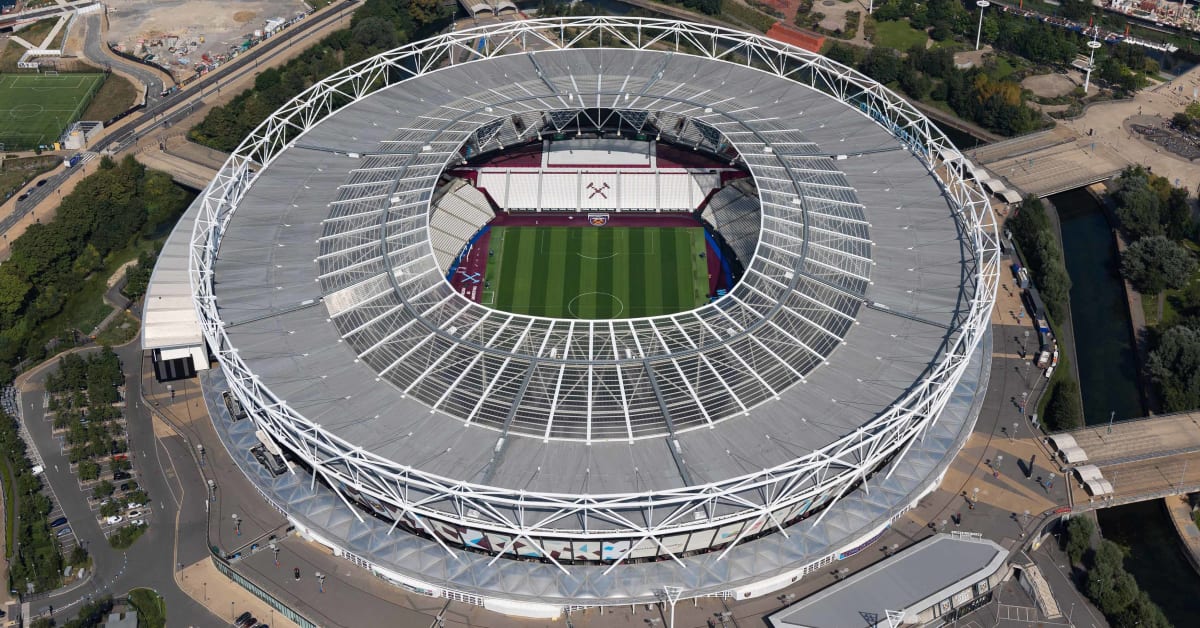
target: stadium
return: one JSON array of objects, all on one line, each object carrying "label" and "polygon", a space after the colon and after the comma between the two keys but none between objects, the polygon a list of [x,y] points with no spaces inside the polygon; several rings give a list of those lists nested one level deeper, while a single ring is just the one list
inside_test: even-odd
[{"label": "stadium", "polygon": [[298,532],[399,586],[519,615],[552,616],[571,608],[711,596],[744,598],[767,594],[862,549],[936,486],[973,426],[988,378],[989,318],[999,276],[994,217],[964,158],[927,118],[884,87],[834,61],[772,40],[719,27],[655,19],[584,17],[511,22],[448,33],[367,59],[314,85],[265,121],[233,154],[167,245],[166,257],[184,239],[194,313],[216,368],[201,374],[210,411],[228,449],[265,498],[288,516]]}]

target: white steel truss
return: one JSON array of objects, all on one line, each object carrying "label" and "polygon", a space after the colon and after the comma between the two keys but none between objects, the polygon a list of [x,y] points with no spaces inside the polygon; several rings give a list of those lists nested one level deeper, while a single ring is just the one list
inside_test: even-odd
[{"label": "white steel truss", "polygon": [[[733,544],[802,503],[821,504],[844,493],[935,422],[987,328],[998,284],[999,260],[994,217],[983,191],[967,178],[968,163],[939,130],[907,102],[866,77],[831,60],[765,38],[715,26],[657,19],[582,17],[509,22],[440,35],[363,60],[310,87],[259,125],[232,155],[205,191],[190,248],[191,285],[202,331],[236,395],[262,429],[301,457],[336,489],[380,503],[425,531],[437,521],[522,538],[631,539],[631,549],[662,536],[746,522]],[[437,475],[373,454],[321,427],[274,395],[240,358],[219,315],[214,287],[216,255],[231,215],[260,172],[324,118],[386,87],[426,76],[448,66],[527,53],[534,41],[542,51],[600,47],[662,51],[735,64],[807,85],[854,106],[891,133],[939,180],[969,248],[969,311],[959,319],[938,360],[908,392],[870,422],[816,452],[736,477],[652,492],[573,494],[514,491]],[[804,141],[767,120],[748,121],[713,107],[713,96],[647,90],[620,103],[625,112],[680,116],[694,141],[713,141],[717,121],[742,125],[722,131],[756,177],[765,216],[779,218],[763,233],[748,275],[728,297],[696,310],[666,317],[620,321],[573,321],[517,316],[456,299],[438,279],[430,246],[419,240],[427,225],[392,229],[415,212],[428,211],[428,203],[409,202],[429,191],[469,137],[493,143],[514,127],[492,123],[520,107],[548,111],[579,107],[588,91],[547,75],[539,77],[552,91],[492,94],[493,101],[402,131],[387,154],[366,155],[331,211],[320,246],[321,281],[326,294],[381,278],[391,283],[395,300],[372,294],[340,311],[334,322],[363,358],[420,399],[432,374],[453,374],[450,385],[424,401],[433,408],[448,400],[452,388],[469,379],[478,393],[468,399],[464,419],[496,429],[498,453],[511,432],[580,441],[667,437],[738,414],[800,380],[833,351],[860,306],[869,276],[870,243],[861,206],[836,169],[790,168],[791,149]],[[713,364],[729,365],[735,339],[762,350],[756,359],[776,364],[774,376],[760,366],[745,381],[762,383],[752,399]],[[657,394],[684,395],[689,409],[649,423],[631,414],[630,394]],[[523,381],[519,395],[502,401],[515,412],[495,415],[483,398],[498,396],[500,378]],[[586,422],[555,432],[562,416],[586,389]],[[821,306],[800,311],[784,300],[792,293]],[[533,400],[531,380],[548,399],[523,410],[520,403]],[[490,43],[484,51],[472,46],[483,35]],[[607,412],[610,420],[593,423],[593,413]],[[700,126],[689,121],[710,114],[713,119]],[[416,317],[395,324],[399,310]],[[714,516],[716,504],[733,513]],[[488,123],[487,137],[472,135]],[[478,364],[491,376],[479,380]]]}]

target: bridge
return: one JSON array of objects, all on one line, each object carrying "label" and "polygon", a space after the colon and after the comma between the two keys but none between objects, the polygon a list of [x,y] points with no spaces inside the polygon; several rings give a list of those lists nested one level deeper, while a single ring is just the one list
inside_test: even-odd
[{"label": "bridge", "polygon": [[1076,511],[1114,506],[1200,491],[1200,412],[1183,412],[1090,426],[1049,435],[1046,440],[1054,447],[1059,463],[1070,476],[1071,499]]},{"label": "bridge", "polygon": [[1024,195],[1031,195],[1041,198],[1112,178],[1132,163],[1105,143],[1092,141],[1088,136],[1080,135],[1065,125],[1059,125],[1054,128],[979,147],[965,153],[976,165],[986,170],[991,177],[999,180]]},{"label": "bridge", "polygon": [[135,159],[148,167],[168,173],[177,183],[196,190],[202,190],[213,180],[228,155],[224,153],[190,142],[180,135],[163,139],[159,144],[144,147],[135,154]]}]

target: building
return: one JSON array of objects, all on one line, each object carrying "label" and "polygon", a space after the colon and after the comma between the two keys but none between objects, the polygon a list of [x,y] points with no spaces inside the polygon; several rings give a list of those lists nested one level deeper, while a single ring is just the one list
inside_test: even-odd
[{"label": "building", "polygon": [[[960,154],[920,112],[869,79],[818,55],[761,37],[717,27],[663,20],[587,17],[508,22],[440,35],[372,58],[326,79],[266,120],[232,156],[167,245],[164,260],[188,260],[189,287],[204,345],[220,367],[199,372],[218,432],[266,499],[286,514],[301,534],[402,587],[518,615],[552,617],[569,608],[709,596],[747,598],[775,591],[868,545],[936,485],[973,426],[988,378],[989,317],[998,281],[998,251],[993,213]],[[578,213],[581,219],[603,203],[605,215],[678,208],[687,194],[746,264],[739,281],[720,297],[690,311],[632,319],[553,319],[501,311],[466,298],[447,281],[447,265],[497,211]],[[603,151],[693,153],[722,168],[638,166],[639,172],[602,171],[586,181],[546,169],[555,141],[619,139]],[[524,168],[506,167],[503,205],[484,205],[457,172],[481,161],[498,164],[515,150],[535,155]],[[249,450],[272,441],[291,463],[291,472],[275,476]],[[232,421],[221,396],[229,391],[252,420]],[[183,326],[169,330],[174,347],[195,347]],[[148,292],[148,332],[159,271]]]},{"label": "building", "polygon": [[768,617],[768,622],[774,628],[849,628],[853,627],[945,625],[962,618],[989,602],[994,588],[1011,574],[1007,564],[1008,550],[995,543],[975,535],[953,533],[936,535],[884,561],[880,562]]}]

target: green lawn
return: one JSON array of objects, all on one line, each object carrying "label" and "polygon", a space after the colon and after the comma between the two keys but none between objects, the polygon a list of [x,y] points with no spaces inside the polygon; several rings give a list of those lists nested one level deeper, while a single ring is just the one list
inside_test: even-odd
[{"label": "green lawn", "polygon": [[28,150],[41,144],[48,145],[58,140],[63,131],[73,122],[79,119],[105,78],[105,74],[63,74],[55,76],[32,74],[0,74],[0,141],[6,150]]},{"label": "green lawn", "polygon": [[893,48],[901,51],[905,51],[916,44],[923,44],[929,39],[925,32],[914,28],[906,21],[877,22],[875,35],[872,41],[873,45]]},{"label": "green lawn", "polygon": [[705,237],[702,228],[552,227],[496,227],[491,230],[490,248],[493,254],[487,267],[482,301],[486,305],[510,312],[560,318],[600,319],[642,317],[672,313],[693,308],[707,301],[709,286],[706,260],[699,255],[705,251]]}]

